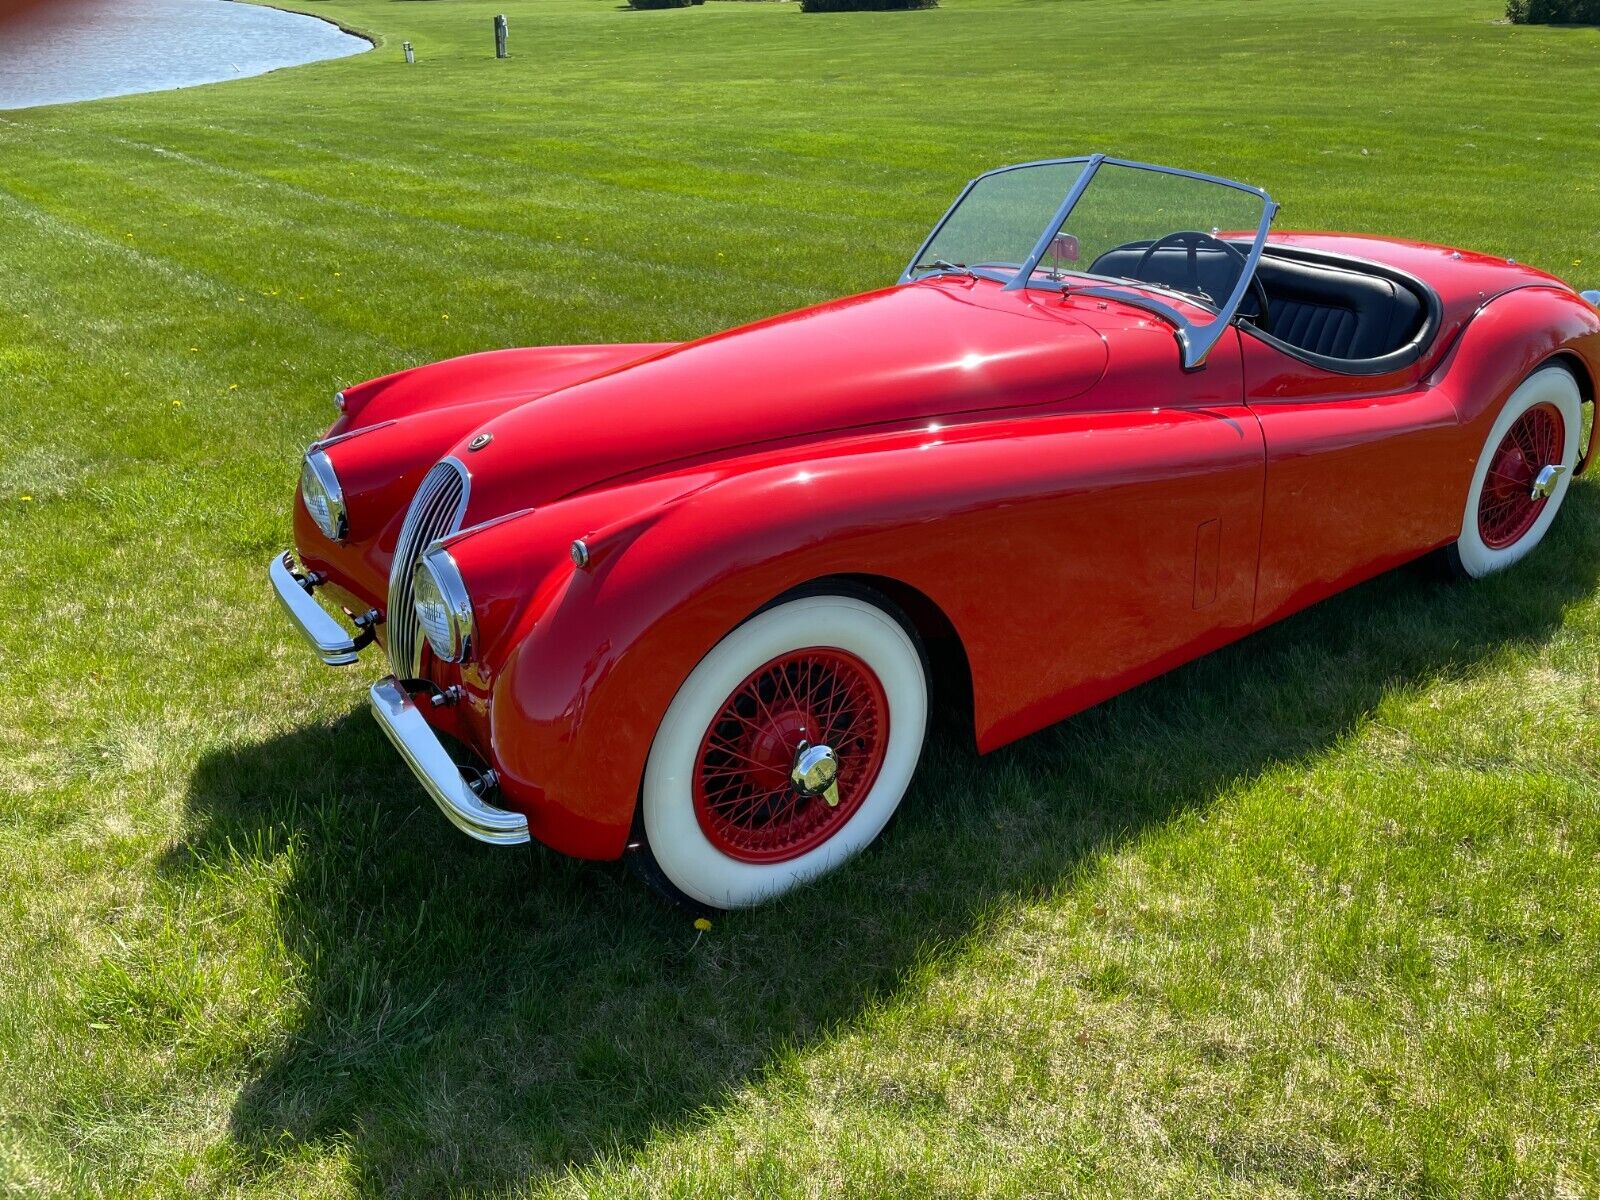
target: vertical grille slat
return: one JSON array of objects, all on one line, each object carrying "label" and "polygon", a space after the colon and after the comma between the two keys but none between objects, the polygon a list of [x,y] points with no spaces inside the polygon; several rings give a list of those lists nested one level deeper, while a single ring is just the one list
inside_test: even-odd
[{"label": "vertical grille slat", "polygon": [[412,601],[411,579],[413,570],[423,551],[433,542],[459,530],[467,504],[469,478],[464,466],[454,459],[444,459],[428,471],[413,498],[400,531],[391,568],[386,619],[391,667],[400,678],[415,678],[420,669],[421,636]]}]

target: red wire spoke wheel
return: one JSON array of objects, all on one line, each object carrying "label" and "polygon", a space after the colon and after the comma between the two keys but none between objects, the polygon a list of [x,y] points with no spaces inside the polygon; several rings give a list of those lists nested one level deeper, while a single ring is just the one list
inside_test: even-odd
[{"label": "red wire spoke wheel", "polygon": [[[724,854],[745,862],[772,863],[796,858],[825,842],[849,821],[880,775],[888,735],[888,702],[881,684],[860,657],[839,649],[806,648],[779,655],[751,672],[726,700],[704,734],[696,763],[693,800],[696,818],[709,841]],[[791,779],[797,758],[807,746],[828,746],[837,758],[837,804],[823,794],[808,794]]]},{"label": "red wire spoke wheel", "polygon": [[913,628],[884,596],[843,583],[839,592],[817,590],[770,605],[734,627],[702,658],[679,687],[656,732],[640,791],[639,838],[628,857],[631,866],[665,894],[705,908],[734,909],[761,903],[831,872],[875,840],[906,795],[924,744],[930,698],[926,663]]},{"label": "red wire spoke wheel", "polygon": [[1562,365],[1550,364],[1534,370],[1520,383],[1496,413],[1484,437],[1465,499],[1459,537],[1445,552],[1445,562],[1458,577],[1477,579],[1512,566],[1540,544],[1559,513],[1576,467],[1583,420],[1583,398],[1574,374]]},{"label": "red wire spoke wheel", "polygon": [[1496,550],[1513,545],[1533,527],[1548,502],[1548,497],[1533,495],[1534,482],[1544,466],[1562,464],[1565,437],[1564,417],[1551,403],[1539,403],[1523,412],[1506,432],[1492,458],[1479,498],[1478,531],[1485,545]]}]

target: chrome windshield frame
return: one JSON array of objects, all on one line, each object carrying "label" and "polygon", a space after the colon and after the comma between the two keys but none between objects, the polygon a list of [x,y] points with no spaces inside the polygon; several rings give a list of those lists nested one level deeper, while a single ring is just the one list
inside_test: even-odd
[{"label": "chrome windshield frame", "polygon": [[[1083,167],[1027,257],[1002,288],[1011,292],[1041,285],[1033,276],[1055,237],[1103,164],[1183,177],[1224,186],[1256,197],[1262,201],[1262,214],[1243,268],[1229,296],[1217,307],[1215,319],[1202,323],[1193,321],[1179,309],[1149,293],[1150,289],[1133,280],[1121,283],[1102,278],[1092,286],[1069,288],[1073,294],[1119,299],[1150,310],[1173,324],[1185,371],[1200,368],[1233,319],[1253,279],[1279,206],[1266,191],[1225,177],[1097,154],[1035,161],[1000,167],[971,179],[916,250],[897,282],[905,284],[938,272],[916,270],[926,252],[953,215],[981,182],[1003,173],[1037,167],[1083,163]],[[987,272],[982,276],[1000,282],[997,272]]]},{"label": "chrome windshield frame", "polygon": [[[1105,155],[1092,155],[1028,161],[995,168],[970,179],[920,244],[896,282],[907,283],[928,273],[915,274],[924,253],[974,189],[985,180],[1014,171],[1046,166],[1063,166],[1075,163],[1087,164],[1104,160]],[[1083,173],[1081,170],[1068,195],[1080,194],[1078,185],[1083,182]],[[1064,219],[1065,214],[1058,211],[1058,216]]]}]

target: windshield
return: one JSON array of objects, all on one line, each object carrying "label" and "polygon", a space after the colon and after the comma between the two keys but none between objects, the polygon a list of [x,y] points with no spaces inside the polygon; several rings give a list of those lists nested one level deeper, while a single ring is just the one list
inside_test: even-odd
[{"label": "windshield", "polygon": [[[996,280],[1011,288],[1042,286],[1099,294],[1111,290],[1168,318],[1177,328],[1186,366],[1198,366],[1241,304],[1276,207],[1263,191],[1219,178],[1096,156],[1006,167],[975,179],[931,234],[901,278],[906,281],[934,274],[962,272]],[[1160,298],[1174,293],[1216,315],[1202,320]]]}]

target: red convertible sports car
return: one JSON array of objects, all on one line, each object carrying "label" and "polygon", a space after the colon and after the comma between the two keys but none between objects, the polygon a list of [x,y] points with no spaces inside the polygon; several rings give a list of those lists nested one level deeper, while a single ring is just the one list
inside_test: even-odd
[{"label": "red convertible sports car", "polygon": [[1586,459],[1600,360],[1600,297],[1509,259],[1361,235],[1268,233],[1277,207],[1263,191],[1227,180],[1095,155],[1004,167],[971,181],[892,286],[682,344],[563,346],[490,352],[389,375],[343,391],[336,424],[306,453],[295,514],[296,549],[269,567],[278,596],[325,663],[346,665],[376,641],[393,671],[370,689],[376,718],[447,817],[470,836],[501,846],[537,840],[573,856],[628,859],[668,894],[717,909],[751,905],[828,871],[872,841],[901,803],[920,757],[933,698],[970,710],[978,749],[993,750],[1400,563],[1437,551],[1465,578],[1509,567],[1541,541]]}]

